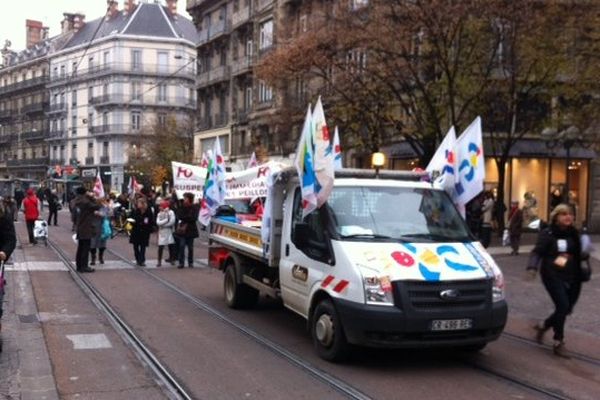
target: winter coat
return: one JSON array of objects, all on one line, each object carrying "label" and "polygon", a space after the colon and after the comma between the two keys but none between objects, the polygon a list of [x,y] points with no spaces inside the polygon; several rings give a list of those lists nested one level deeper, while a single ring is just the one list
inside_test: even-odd
[{"label": "winter coat", "polygon": [[174,225],[175,227],[176,218],[175,214],[171,209],[166,209],[158,212],[156,223],[158,227],[158,245],[161,246],[172,244],[175,242],[173,235]]},{"label": "winter coat", "polygon": [[34,195],[28,195],[23,201],[23,208],[25,216],[25,221],[36,221],[39,217],[39,202],[38,198]]},{"label": "winter coat", "polygon": [[76,231],[78,239],[87,240],[91,240],[96,234],[95,215],[95,211],[99,210],[101,206],[92,198],[86,194],[78,195],[73,201],[73,207],[77,210],[76,219]]},{"label": "winter coat", "polygon": [[99,215],[95,214],[95,217],[93,221],[95,233],[95,235],[92,239],[91,244],[91,248],[95,249],[102,248],[106,248],[107,239],[102,240],[102,226],[104,218],[108,218],[110,215],[110,211],[109,207],[105,206],[101,206],[99,210]]},{"label": "winter coat", "polygon": [[178,208],[176,214],[178,222],[178,225],[182,223],[186,223],[186,229],[184,235],[177,234],[177,236],[185,238],[195,238],[199,237],[199,234],[197,226],[198,213],[199,213],[198,207],[195,205],[183,205]]},{"label": "winter coat", "polygon": [[523,214],[522,210],[516,208],[510,217],[508,229],[511,236],[520,236],[522,232],[523,218]]},{"label": "winter coat", "polygon": [[133,227],[131,233],[129,243],[141,245],[147,247],[149,244],[149,238],[152,232],[154,225],[154,217],[152,211],[149,206],[144,213],[139,209],[135,209],[132,213],[130,217],[134,219]]},{"label": "winter coat", "polygon": [[[572,226],[565,229],[562,229],[553,224],[540,231],[536,244],[530,255],[527,269],[533,270],[537,270],[541,263],[541,275],[551,278],[557,278],[567,282],[581,281],[581,242],[578,230]],[[568,261],[564,267],[557,266],[555,262],[561,254],[566,254]],[[566,241],[567,250],[564,253],[559,251],[559,241],[563,241],[563,247]]]},{"label": "winter coat", "polygon": [[59,203],[60,205],[59,199],[57,195],[53,193],[50,193],[47,197],[48,205],[50,210],[54,212],[56,212],[58,209]]},{"label": "winter coat", "polygon": [[[16,245],[16,235],[12,215],[5,208],[5,206],[0,203],[0,251],[4,252],[8,259],[14,250]],[[1,309],[1,303],[0,306]]]}]

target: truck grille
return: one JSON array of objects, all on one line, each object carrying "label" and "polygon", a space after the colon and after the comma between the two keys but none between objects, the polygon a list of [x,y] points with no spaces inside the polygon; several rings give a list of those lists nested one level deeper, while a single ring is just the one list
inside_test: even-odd
[{"label": "truck grille", "polygon": [[[395,298],[407,303],[413,310],[420,311],[433,311],[455,309],[465,310],[479,308],[484,305],[491,296],[491,280],[482,280],[438,282],[406,281],[401,281],[395,282]],[[453,290],[457,295],[453,298],[442,298],[441,293],[448,290]]]}]

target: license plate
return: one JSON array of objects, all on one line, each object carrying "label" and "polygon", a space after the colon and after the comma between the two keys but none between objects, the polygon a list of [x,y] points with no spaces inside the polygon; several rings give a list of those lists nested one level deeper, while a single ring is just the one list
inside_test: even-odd
[{"label": "license plate", "polygon": [[431,326],[431,330],[436,331],[446,331],[461,330],[472,329],[472,319],[452,319],[450,320],[433,320]]}]

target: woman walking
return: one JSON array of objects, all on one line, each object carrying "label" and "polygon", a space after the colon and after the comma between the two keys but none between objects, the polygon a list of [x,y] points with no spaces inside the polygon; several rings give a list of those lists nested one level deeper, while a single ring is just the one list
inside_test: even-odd
[{"label": "woman walking", "polygon": [[571,208],[565,204],[560,204],[554,208],[550,216],[550,225],[539,233],[537,242],[531,253],[527,269],[532,277],[534,277],[541,263],[541,278],[544,285],[555,306],[554,312],[542,323],[535,326],[537,342],[542,343],[544,335],[551,327],[554,332],[554,342],[553,349],[555,355],[568,358],[565,350],[564,333],[564,327],[567,315],[571,314],[580,294],[582,279],[581,258],[582,260],[581,245],[579,233],[573,225],[574,220]]},{"label": "woman walking", "polygon": [[523,213],[519,206],[518,201],[511,201],[511,207],[509,217],[509,221],[508,228],[510,239],[510,245],[512,249],[511,255],[518,255],[519,253],[520,243],[522,231],[523,219]]},{"label": "woman walking", "polygon": [[98,255],[99,264],[104,264],[104,254],[108,238],[110,238],[110,234],[107,236],[103,229],[106,219],[109,219],[111,215],[111,211],[106,198],[98,199],[101,206],[99,210],[95,211],[95,217],[93,222],[95,235],[92,237],[90,250],[91,258],[90,265],[96,265],[96,255]]},{"label": "woman walking", "polygon": [[161,267],[164,247],[168,245],[169,257],[166,261],[174,264],[176,260],[175,257],[175,241],[173,235],[173,230],[176,220],[175,214],[169,207],[169,200],[163,200],[160,204],[160,210],[157,215],[156,223],[158,227],[158,258],[157,267]]},{"label": "woman walking", "polygon": [[199,234],[196,222],[198,217],[198,210],[197,206],[193,204],[194,196],[191,192],[186,192],[181,207],[179,207],[176,214],[178,222],[176,232],[178,243],[178,268],[184,268],[185,254],[185,249],[187,246],[188,252],[188,265],[191,269],[193,266],[193,243],[195,238],[199,237]]},{"label": "woman walking", "polygon": [[130,243],[133,244],[135,258],[137,266],[145,266],[145,251],[149,244],[149,238],[153,228],[154,222],[154,218],[151,210],[148,206],[147,200],[143,197],[141,197],[136,200],[136,207],[131,216],[134,220],[130,238]]}]

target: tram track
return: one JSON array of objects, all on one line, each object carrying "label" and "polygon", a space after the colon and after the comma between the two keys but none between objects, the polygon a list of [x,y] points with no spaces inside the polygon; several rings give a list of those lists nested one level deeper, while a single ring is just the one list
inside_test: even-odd
[{"label": "tram track", "polygon": [[[260,334],[234,320],[202,300],[184,291],[172,283],[147,269],[138,266],[127,258],[113,250],[107,248],[107,252],[136,269],[150,276],[157,281],[198,308],[206,312],[239,331],[266,348],[270,351],[282,357],[292,364],[303,370],[347,397],[353,399],[369,399],[372,398],[357,389],[311,364]],[[570,397],[505,373],[488,367],[477,361],[465,361],[466,366],[481,373],[530,392],[550,399],[563,400],[569,400]],[[526,342],[526,338],[521,341]]]},{"label": "tram track", "polygon": [[151,351],[117,312],[112,308],[108,302],[90,282],[79,274],[71,261],[63,249],[62,249],[52,241],[48,239],[48,245],[58,256],[60,260],[67,268],[72,277],[75,282],[85,294],[107,318],[115,330],[126,343],[128,343],[140,360],[149,367],[158,383],[170,398],[179,399],[190,400],[194,398],[160,361],[158,357]]}]

